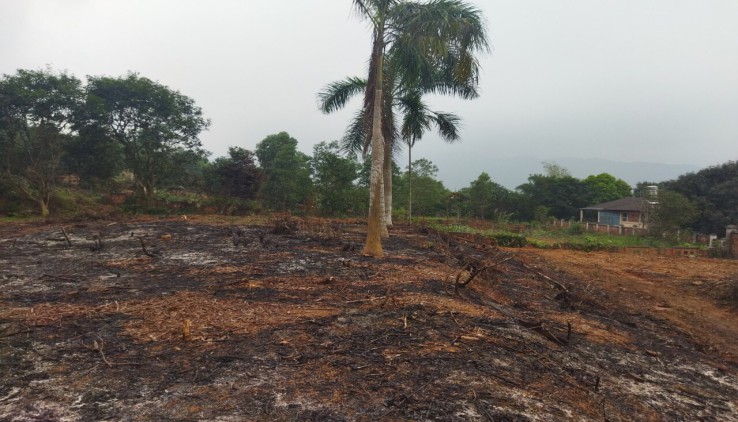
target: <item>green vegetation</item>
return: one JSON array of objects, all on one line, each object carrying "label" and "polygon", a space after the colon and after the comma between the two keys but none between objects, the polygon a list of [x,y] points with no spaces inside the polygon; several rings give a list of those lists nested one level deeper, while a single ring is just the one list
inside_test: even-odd
[{"label": "green vegetation", "polygon": [[[69,74],[43,70],[21,70],[0,79],[0,218],[99,218],[122,212],[171,215],[178,213],[216,213],[226,215],[244,215],[275,211],[331,217],[367,216],[373,159],[358,160],[356,152],[368,146],[369,137],[358,118],[342,141],[322,142],[314,146],[312,157],[298,150],[298,140],[283,132],[267,136],[252,151],[233,145],[226,156],[208,160],[209,153],[201,148],[198,134],[210,124],[193,100],[170,88],[136,74],[118,78],[89,76],[86,84]],[[493,238],[498,245],[603,250],[619,247],[677,247],[694,232],[722,233],[725,225],[738,223],[738,163],[730,162],[661,184],[655,205],[644,211],[651,236],[619,236],[588,232],[578,223],[564,229],[550,230],[552,220],[577,218],[579,208],[629,196],[630,188],[624,181],[605,173],[578,179],[556,163],[544,163],[544,173],[531,175],[526,183],[512,191],[494,182],[488,173],[482,173],[466,187],[452,193],[438,178],[438,167],[425,158],[410,161],[404,172],[390,159],[385,184],[396,206],[388,210],[401,218],[425,217],[441,230],[479,234]],[[429,111],[421,96],[433,91],[392,79],[385,73],[386,82],[398,91],[386,95],[393,100],[385,123],[411,147],[433,125],[450,141],[458,138],[456,116]],[[321,98],[327,110],[344,105],[347,98],[368,87],[366,80],[350,79]],[[437,76],[435,83],[448,85],[439,91],[473,98],[475,84],[464,87]],[[475,218],[495,230],[441,223],[433,218],[455,219]],[[637,195],[645,191],[643,183],[636,190]]]},{"label": "green vegetation", "polygon": [[[363,107],[349,128],[349,137],[359,142],[364,151],[371,149],[370,200],[367,235],[363,253],[374,256],[383,256],[381,238],[388,236],[387,226],[392,225],[392,155],[395,145],[396,122],[395,109],[398,103],[394,100],[408,96],[429,93],[458,95],[464,98],[474,98],[478,82],[479,68],[475,53],[488,49],[486,32],[480,11],[458,0],[441,0],[430,2],[387,0],[352,0],[359,16],[370,24],[372,32],[372,44],[367,79],[353,78],[330,85],[321,95],[321,109],[327,113],[344,106],[347,98],[363,90],[364,96]],[[407,134],[415,139],[418,132],[407,130]]]},{"label": "green vegetation", "polygon": [[122,149],[127,169],[133,173],[135,186],[146,206],[150,206],[159,179],[165,174],[172,174],[182,169],[185,164],[198,160],[202,153],[198,134],[209,126],[209,121],[203,117],[202,111],[191,98],[147,78],[131,73],[124,77],[89,77],[86,89],[86,100],[82,109],[78,112],[77,125],[118,143]]},{"label": "green vegetation", "polygon": [[277,134],[268,136],[256,146],[255,153],[265,174],[265,181],[261,188],[261,194],[267,206],[275,211],[295,211],[307,209],[312,198],[312,192],[310,157],[297,150],[298,141],[285,132],[281,132]]},{"label": "green vegetation", "polygon": [[[577,224],[564,228],[557,227],[547,228],[533,228],[533,226],[509,225],[504,225],[494,228],[477,228],[461,222],[453,223],[441,218],[429,219],[425,218],[417,221],[421,226],[425,226],[441,232],[479,235],[494,240],[496,245],[506,247],[521,247],[530,246],[545,249],[568,249],[584,251],[606,251],[629,247],[653,247],[657,248],[678,247],[705,247],[667,238],[658,238],[650,236],[616,235],[609,235],[605,233],[589,233],[583,232],[581,226]],[[508,230],[513,227],[518,230],[522,229],[524,233],[513,233]]]},{"label": "green vegetation", "polygon": [[2,171],[6,184],[17,195],[36,204],[42,217],[48,217],[51,198],[58,183],[61,161],[65,148],[71,137],[76,115],[82,103],[83,94],[80,80],[65,73],[56,74],[48,70],[20,70],[14,75],[5,75],[0,82],[0,152]]},{"label": "green vegetation", "polygon": [[727,225],[738,225],[738,161],[730,161],[721,165],[710,167],[697,172],[684,175],[674,180],[661,183],[660,187],[680,194],[689,199],[696,209],[696,218],[688,222],[690,228],[701,233],[723,233]]}]

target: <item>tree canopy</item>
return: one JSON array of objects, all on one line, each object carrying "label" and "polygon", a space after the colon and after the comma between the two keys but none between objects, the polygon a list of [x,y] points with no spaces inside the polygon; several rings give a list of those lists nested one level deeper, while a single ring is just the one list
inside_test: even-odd
[{"label": "tree canopy", "polygon": [[354,182],[359,178],[360,165],[353,154],[344,157],[338,142],[334,141],[330,143],[322,142],[314,146],[312,162],[317,203],[321,215],[328,216],[353,215],[356,211],[365,209],[364,191]]},{"label": "tree canopy", "polygon": [[201,143],[198,137],[201,132],[209,127],[210,122],[203,117],[202,110],[195,104],[194,100],[166,86],[131,72],[127,76],[115,78],[105,76],[88,78],[85,113],[79,123],[80,127],[96,127],[122,146],[126,161],[126,165],[133,173],[137,187],[142,195],[148,201],[153,193],[158,180],[168,165],[172,164],[171,159],[176,152],[181,150],[200,151]]},{"label": "tree canopy", "polygon": [[691,199],[697,208],[697,217],[691,222],[691,226],[694,230],[704,233],[723,233],[727,225],[738,225],[738,162],[730,161],[721,165],[710,167],[696,172],[683,175],[676,179],[662,183],[661,187],[681,194]]},{"label": "tree canopy", "polygon": [[278,211],[298,211],[302,205],[303,208],[311,198],[312,183],[310,177],[311,172],[309,156],[297,150],[298,141],[285,132],[280,133],[268,136],[256,145],[255,153],[266,176],[261,192],[268,207]]},{"label": "tree canopy", "polygon": [[45,218],[49,213],[49,202],[57,181],[59,167],[72,131],[73,124],[82,102],[81,81],[68,73],[56,73],[47,70],[19,70],[13,75],[4,75],[0,81],[0,151],[2,158],[0,168],[14,190],[30,200],[38,204],[41,215]]}]

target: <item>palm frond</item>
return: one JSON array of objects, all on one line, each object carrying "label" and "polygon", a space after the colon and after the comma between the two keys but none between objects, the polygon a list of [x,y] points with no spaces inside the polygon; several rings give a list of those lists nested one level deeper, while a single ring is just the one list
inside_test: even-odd
[{"label": "palm frond", "polygon": [[368,1],[358,0],[353,0],[353,7],[360,19],[365,20],[369,20],[376,27],[376,22],[374,17],[374,13],[371,7],[372,2]]},{"label": "palm frond", "polygon": [[461,118],[455,114],[440,112],[434,112],[433,119],[438,130],[438,134],[448,143],[452,143],[461,140],[459,132],[461,126]]},{"label": "palm frond", "polygon": [[364,127],[365,118],[363,109],[358,111],[350,122],[340,143],[341,149],[347,153],[359,155],[364,153],[365,149],[365,145],[368,137]]},{"label": "palm frond", "polygon": [[318,95],[318,102],[320,110],[324,113],[328,114],[344,107],[352,97],[363,92],[366,88],[367,83],[366,80],[358,77],[349,77],[344,80],[334,82],[327,85]]},{"label": "palm frond", "polygon": [[[431,0],[426,3],[404,2],[393,8],[393,18],[390,30],[394,36],[393,53],[393,61],[401,70],[402,85],[421,87],[425,90],[435,89],[440,93],[458,95],[464,98],[473,98],[476,94],[470,88],[477,86],[480,67],[475,53],[489,51],[485,23],[479,10],[459,0]],[[445,83],[436,84],[439,79]]]}]

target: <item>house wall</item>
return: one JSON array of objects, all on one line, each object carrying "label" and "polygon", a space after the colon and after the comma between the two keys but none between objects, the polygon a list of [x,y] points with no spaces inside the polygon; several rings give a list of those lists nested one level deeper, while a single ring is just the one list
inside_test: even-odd
[{"label": "house wall", "polygon": [[641,213],[639,212],[628,212],[628,221],[623,221],[622,224],[625,227],[643,227],[643,224],[641,220]]},{"label": "house wall", "polygon": [[600,211],[598,214],[598,222],[601,224],[610,225],[614,225],[616,226],[621,224],[620,219],[620,212],[604,211]]},{"label": "house wall", "polygon": [[621,218],[623,211],[599,211],[599,223],[609,225],[615,226],[632,227],[642,227],[643,225],[640,220],[641,212],[628,212],[628,221],[622,221]]}]

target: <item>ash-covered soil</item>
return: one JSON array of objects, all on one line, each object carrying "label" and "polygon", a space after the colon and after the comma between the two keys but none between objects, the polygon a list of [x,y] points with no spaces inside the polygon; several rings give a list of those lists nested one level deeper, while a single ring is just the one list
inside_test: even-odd
[{"label": "ash-covered soil", "polygon": [[96,222],[64,226],[69,243],[59,225],[32,226],[0,225],[0,421],[138,420],[143,421],[339,420],[620,421],[643,420],[738,421],[738,312],[713,299],[708,287],[738,272],[737,262],[700,259],[625,256],[554,251],[500,249],[473,238],[449,237],[410,226],[395,227],[385,244],[386,259],[361,257],[364,226],[350,222],[317,220],[290,220],[267,226],[174,220],[141,222]]}]

